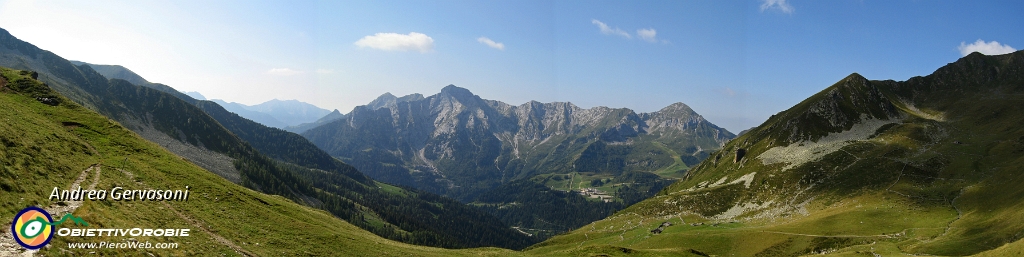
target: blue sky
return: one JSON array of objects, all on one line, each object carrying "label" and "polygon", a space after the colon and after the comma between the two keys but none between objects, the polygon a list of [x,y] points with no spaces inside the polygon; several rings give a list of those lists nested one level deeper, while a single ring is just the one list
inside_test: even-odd
[{"label": "blue sky", "polygon": [[786,109],[855,71],[870,79],[905,80],[913,76],[925,75],[973,50],[994,54],[1024,48],[1022,4],[1018,1],[966,1],[750,0],[742,1],[314,1],[0,1],[0,26],[20,38],[71,60],[123,65],[154,82],[164,83],[181,91],[198,91],[208,97],[254,105],[272,99],[295,99],[346,112],[388,91],[399,96],[413,93],[434,94],[449,83],[466,88],[482,97],[517,105],[530,101],[568,101],[585,108],[597,106],[626,107],[642,112],[655,111],[677,101],[686,103],[710,121],[735,132],[760,124],[769,116]]}]

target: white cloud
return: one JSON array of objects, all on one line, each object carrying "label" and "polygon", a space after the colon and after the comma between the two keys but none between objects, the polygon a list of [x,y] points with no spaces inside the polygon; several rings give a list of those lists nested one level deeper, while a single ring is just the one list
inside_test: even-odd
[{"label": "white cloud", "polygon": [[761,0],[762,4],[760,7],[760,11],[763,12],[769,9],[777,9],[782,12],[789,14],[793,13],[794,9],[786,0]]},{"label": "white cloud", "polygon": [[977,41],[971,44],[966,44],[965,42],[961,42],[960,46],[958,48],[960,52],[964,57],[974,52],[979,52],[986,55],[997,55],[1009,53],[1018,50],[1008,45],[1002,44],[996,41],[986,42],[980,39],[977,40]]},{"label": "white cloud", "polygon": [[638,37],[646,41],[651,42],[658,42],[658,39],[656,39],[656,33],[657,33],[655,29],[651,28],[652,29],[641,29],[637,30],[637,33]]},{"label": "white cloud", "polygon": [[319,74],[331,74],[335,73],[335,71],[331,69],[327,69],[319,68],[321,69],[317,69],[315,72]]},{"label": "white cloud", "polygon": [[481,37],[477,39],[477,41],[490,47],[496,49],[504,51],[504,47],[505,47],[503,43],[496,42],[486,37]]},{"label": "white cloud", "polygon": [[432,38],[424,34],[415,32],[410,32],[409,34],[387,33],[377,33],[370,36],[366,36],[354,43],[356,45],[360,47],[366,47],[388,51],[417,51],[424,53],[431,51],[434,46],[434,42]]},{"label": "white cloud", "polygon": [[630,34],[618,28],[612,28],[606,24],[598,20],[594,19],[592,19],[592,24],[594,24],[598,26],[600,30],[601,33],[607,35],[616,35],[624,37],[628,39],[633,37]]},{"label": "white cloud", "polygon": [[279,76],[289,76],[301,74],[303,73],[302,71],[294,70],[293,70],[289,68],[273,68],[269,70],[268,69],[267,74]]}]

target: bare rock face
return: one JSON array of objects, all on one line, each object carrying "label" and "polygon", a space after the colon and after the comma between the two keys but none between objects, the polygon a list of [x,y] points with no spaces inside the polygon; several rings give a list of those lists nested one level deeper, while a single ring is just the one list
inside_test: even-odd
[{"label": "bare rock face", "polygon": [[746,150],[742,148],[738,148],[737,150],[736,148],[735,154],[734,163],[738,163],[739,162],[744,158],[746,154]]}]

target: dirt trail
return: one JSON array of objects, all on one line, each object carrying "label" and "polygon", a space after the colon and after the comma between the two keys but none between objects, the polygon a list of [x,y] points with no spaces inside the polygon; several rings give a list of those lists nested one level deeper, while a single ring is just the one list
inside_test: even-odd
[{"label": "dirt trail", "polygon": [[787,232],[769,231],[759,231],[765,233],[769,233],[800,236],[815,237],[823,237],[844,238],[892,238],[899,237],[899,235],[817,235],[813,234],[791,233]]},{"label": "dirt trail", "polygon": [[[73,213],[75,210],[83,205],[84,201],[64,201],[64,205],[59,204],[59,202],[44,208],[47,212],[49,212],[54,219],[58,219],[67,213]],[[82,172],[78,178],[72,183],[71,187],[67,188],[69,190],[75,190],[84,182],[88,175],[89,171],[96,171],[91,184],[84,188],[86,190],[95,190],[101,175],[101,165],[95,164]]]},{"label": "dirt trail", "polygon": [[[8,230],[12,224],[6,223],[2,235],[0,235],[0,256],[33,256],[38,250],[27,250],[20,246],[14,239],[12,235]],[[63,201],[64,205],[56,203],[44,208],[50,214],[52,218],[56,219],[61,217],[67,213],[72,213],[82,205],[82,201]],[[73,183],[65,189],[70,190],[76,189],[85,181],[88,176],[90,171],[95,171],[95,175],[92,183],[88,186],[87,190],[93,190],[98,183],[101,172],[100,164],[95,164],[82,171]]]},{"label": "dirt trail", "polygon": [[196,220],[180,212],[168,203],[165,201],[161,201],[165,207],[172,211],[179,217],[185,220],[190,224],[198,228],[207,234],[213,239],[218,242],[224,245],[229,247],[237,253],[247,256],[257,256],[253,254],[235,244],[229,240],[219,235],[212,232],[203,224]]},{"label": "dirt trail", "polygon": [[[180,212],[166,201],[160,201],[164,206],[175,213],[179,217],[195,227],[198,228],[208,235],[216,241],[232,249],[237,253],[247,256],[257,256],[249,252],[223,237],[208,230],[207,226],[192,218]],[[134,174],[125,170],[114,168],[125,174],[130,180],[134,180]],[[143,182],[136,181],[137,184],[145,186]]]}]

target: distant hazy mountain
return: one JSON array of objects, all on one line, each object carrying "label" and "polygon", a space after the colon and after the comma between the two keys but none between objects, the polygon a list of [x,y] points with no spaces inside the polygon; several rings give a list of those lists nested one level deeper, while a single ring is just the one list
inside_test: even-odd
[{"label": "distant hazy mountain", "polygon": [[295,133],[301,133],[306,131],[306,130],[344,118],[344,114],[340,113],[336,108],[334,111],[326,115],[314,122],[309,123],[305,123],[298,125],[285,127],[284,130],[289,131]]},{"label": "distant hazy mountain", "polygon": [[233,102],[228,102],[218,99],[212,99],[211,101],[216,103],[222,106],[229,111],[251,120],[269,127],[282,128],[287,125],[269,114],[248,109],[251,106]]},{"label": "distant hazy mountain", "polygon": [[282,100],[274,99],[263,103],[248,107],[248,109],[268,114],[280,121],[288,126],[292,126],[310,122],[314,122],[332,112],[329,110],[323,109],[311,104],[295,100]]},{"label": "distant hazy mountain", "polygon": [[283,128],[314,122],[322,118],[331,113],[331,111],[317,107],[311,104],[295,100],[281,100],[275,99],[259,104],[251,106],[239,103],[232,102],[228,102],[218,99],[214,99],[210,101],[216,102],[232,112],[249,119],[270,127]]},{"label": "distant hazy mountain", "polygon": [[194,91],[189,91],[191,92],[185,92],[183,93],[197,100],[207,100],[207,98],[198,92]]}]

